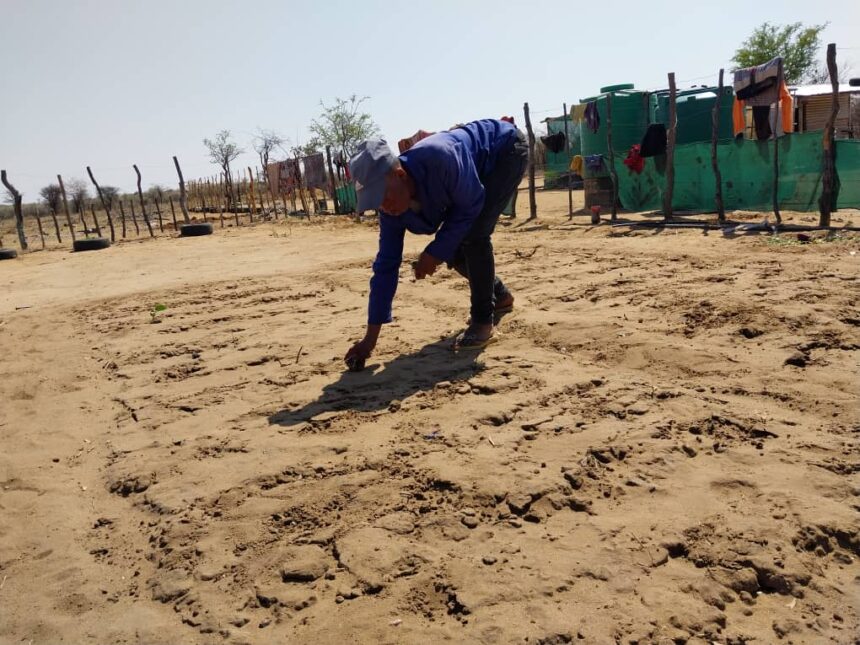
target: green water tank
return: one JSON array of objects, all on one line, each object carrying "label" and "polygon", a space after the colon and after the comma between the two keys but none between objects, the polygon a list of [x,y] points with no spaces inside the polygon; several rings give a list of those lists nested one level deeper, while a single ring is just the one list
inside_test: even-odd
[{"label": "green water tank", "polygon": [[[624,158],[632,145],[639,144],[648,124],[649,108],[646,93],[635,89],[633,84],[622,84],[603,87],[599,96],[582,99],[581,103],[596,101],[600,122],[598,130],[593,132],[583,120],[581,127],[581,147],[583,156],[598,154],[608,156],[607,131],[607,95],[612,95],[612,137],[613,149],[617,157]],[[586,172],[587,176],[599,176],[606,173],[595,174]]]},{"label": "green water tank", "polygon": [[[717,87],[691,89],[679,92],[676,97],[677,130],[675,142],[679,145],[687,143],[711,141],[712,128],[712,112],[714,103],[717,99]],[[732,87],[725,87],[720,98],[720,125],[718,135],[719,140],[731,139],[733,135],[732,115],[733,97]],[[662,90],[651,95],[650,106],[650,118],[651,122],[669,125],[669,90]]]}]

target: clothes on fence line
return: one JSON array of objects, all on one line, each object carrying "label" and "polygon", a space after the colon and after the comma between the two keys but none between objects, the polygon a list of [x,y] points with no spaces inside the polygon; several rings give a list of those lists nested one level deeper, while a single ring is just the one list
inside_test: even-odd
[{"label": "clothes on fence line", "polygon": [[584,120],[585,116],[586,104],[579,104],[577,105],[571,106],[570,112],[570,116],[572,121],[577,122]]},{"label": "clothes on fence line", "polygon": [[281,177],[282,186],[285,186],[284,191],[291,194],[295,189],[299,187],[301,182],[301,171],[298,159],[288,159],[283,162]]},{"label": "clothes on fence line", "polygon": [[430,132],[419,129],[415,134],[410,137],[399,140],[398,143],[399,153],[402,154],[408,150],[417,143],[423,139],[434,134],[434,132]]},{"label": "clothes on fence line", "polygon": [[541,137],[541,140],[547,148],[547,149],[556,154],[557,154],[565,150],[566,138],[564,132],[558,132],[554,134]]},{"label": "clothes on fence line", "polygon": [[[749,104],[753,109],[753,120],[757,139],[762,139],[765,132],[769,132],[765,138],[769,138],[775,131],[777,137],[794,131],[793,100],[784,81],[779,88],[778,97],[780,117],[780,123],[776,124],[776,114],[771,110],[772,104],[763,105],[742,100],[736,97],[733,104],[733,130],[736,137],[743,134],[746,128],[745,107]],[[765,128],[764,120],[768,121],[769,125]]]},{"label": "clothes on fence line", "polygon": [[273,187],[273,190],[277,190],[280,185],[280,162],[266,164],[266,171],[269,186]]},{"label": "clothes on fence line", "polygon": [[584,160],[582,155],[575,155],[571,160],[569,170],[574,173],[581,176],[583,175],[584,165]]},{"label": "clothes on fence line", "polygon": [[298,164],[293,158],[289,160],[271,163],[267,167],[267,172],[269,180],[271,186],[276,187],[277,194],[291,194],[297,185],[298,169]]},{"label": "clothes on fence line", "polygon": [[588,170],[592,172],[599,172],[604,169],[603,154],[592,154],[584,157],[585,165]]},{"label": "clothes on fence line", "polygon": [[329,189],[329,187],[326,175],[324,154],[320,153],[317,153],[303,158],[305,184],[307,188],[312,189],[316,188]]},{"label": "clothes on fence line", "polygon": [[659,123],[651,123],[648,127],[641,141],[639,153],[641,157],[651,157],[661,155],[666,153],[667,143],[667,133],[665,124]]},{"label": "clothes on fence line", "polygon": [[645,159],[640,154],[640,144],[635,144],[629,149],[627,157],[622,161],[629,169],[639,175],[644,169]]},{"label": "clothes on fence line", "polygon": [[775,102],[778,98],[779,69],[782,64],[782,58],[776,57],[766,63],[757,66],[741,69],[735,71],[733,85],[735,96],[751,105],[769,105]]},{"label": "clothes on fence line", "polygon": [[584,119],[588,128],[594,133],[598,131],[600,124],[600,119],[598,109],[597,101],[591,101],[586,106],[584,112]]}]

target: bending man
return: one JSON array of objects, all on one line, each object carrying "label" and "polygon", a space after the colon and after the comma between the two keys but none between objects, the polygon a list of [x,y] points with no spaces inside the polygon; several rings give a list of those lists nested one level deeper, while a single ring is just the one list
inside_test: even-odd
[{"label": "bending man", "polygon": [[397,158],[382,139],[372,139],[362,142],[350,163],[351,173],[356,182],[358,212],[380,209],[379,251],[374,263],[370,287],[368,322],[366,336],[349,350],[345,359],[368,358],[376,345],[382,325],[392,321],[392,304],[397,286],[405,232],[435,236],[412,266],[418,280],[432,274],[444,261],[469,280],[471,299],[471,319],[466,330],[456,340],[457,349],[480,349],[492,341],[494,316],[512,309],[513,296],[496,274],[491,237],[500,214],[518,187],[527,165],[528,149],[522,134],[510,123],[494,120],[480,120],[424,138]]}]

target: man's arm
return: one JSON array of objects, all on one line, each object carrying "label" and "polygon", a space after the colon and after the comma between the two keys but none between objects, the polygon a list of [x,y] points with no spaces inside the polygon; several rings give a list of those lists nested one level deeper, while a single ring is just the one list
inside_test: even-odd
[{"label": "man's arm", "polygon": [[373,265],[373,274],[370,281],[370,289],[368,313],[368,325],[380,325],[392,322],[392,303],[397,289],[399,274],[399,268],[402,261],[405,227],[398,219],[388,215],[382,214],[380,220],[379,250]]},{"label": "man's arm", "polygon": [[373,275],[370,281],[370,288],[367,329],[364,338],[353,345],[347,353],[345,359],[352,369],[351,360],[356,358],[365,359],[369,357],[376,345],[383,324],[392,322],[392,302],[396,292],[402,255],[405,229],[398,220],[383,214],[380,218],[379,250],[373,265]]}]

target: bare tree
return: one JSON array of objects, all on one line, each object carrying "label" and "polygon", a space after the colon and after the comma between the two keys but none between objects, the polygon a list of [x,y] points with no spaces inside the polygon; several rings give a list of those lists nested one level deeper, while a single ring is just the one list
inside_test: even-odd
[{"label": "bare tree", "polygon": [[78,178],[71,178],[67,184],[67,193],[71,199],[76,212],[81,213],[85,206],[86,202],[90,197],[87,183],[83,180]]},{"label": "bare tree", "polygon": [[[807,81],[812,84],[830,84],[830,74],[826,63],[822,63],[816,68],[808,74]],[[853,68],[851,64],[847,63],[844,60],[838,63],[838,71],[837,78],[839,83],[848,83],[849,79],[853,76]]]},{"label": "bare tree", "polygon": [[211,162],[220,166],[225,177],[225,183],[226,195],[231,204],[234,200],[233,195],[232,175],[229,165],[245,151],[231,140],[231,134],[229,130],[222,130],[212,140],[204,138],[203,142],[208,150]]},{"label": "bare tree", "polygon": [[347,99],[336,98],[334,105],[328,106],[320,101],[323,111],[319,118],[312,121],[309,129],[313,135],[313,139],[305,146],[317,150],[324,149],[327,144],[343,152],[345,156],[349,157],[355,152],[357,144],[363,140],[378,134],[379,129],[369,113],[361,111],[362,104],[371,97],[359,97],[354,94]]},{"label": "bare tree", "polygon": [[57,213],[62,205],[62,197],[60,188],[58,184],[50,184],[42,188],[39,191],[40,196],[44,201],[47,206],[52,213]]},{"label": "bare tree", "polygon": [[106,203],[108,209],[113,207],[115,201],[119,198],[120,192],[118,188],[113,186],[101,186],[102,197],[103,197]]},{"label": "bare tree", "polygon": [[149,188],[147,189],[146,194],[150,199],[159,203],[162,203],[170,190],[159,184],[151,184]]},{"label": "bare tree", "polygon": [[258,153],[262,167],[265,171],[269,163],[271,153],[285,144],[287,140],[277,132],[270,130],[258,129],[258,133],[254,139],[254,150]]},{"label": "bare tree", "polygon": [[48,208],[54,224],[58,243],[62,243],[59,221],[57,216],[62,206],[62,192],[59,184],[49,184],[41,189],[39,194],[44,201]]}]

